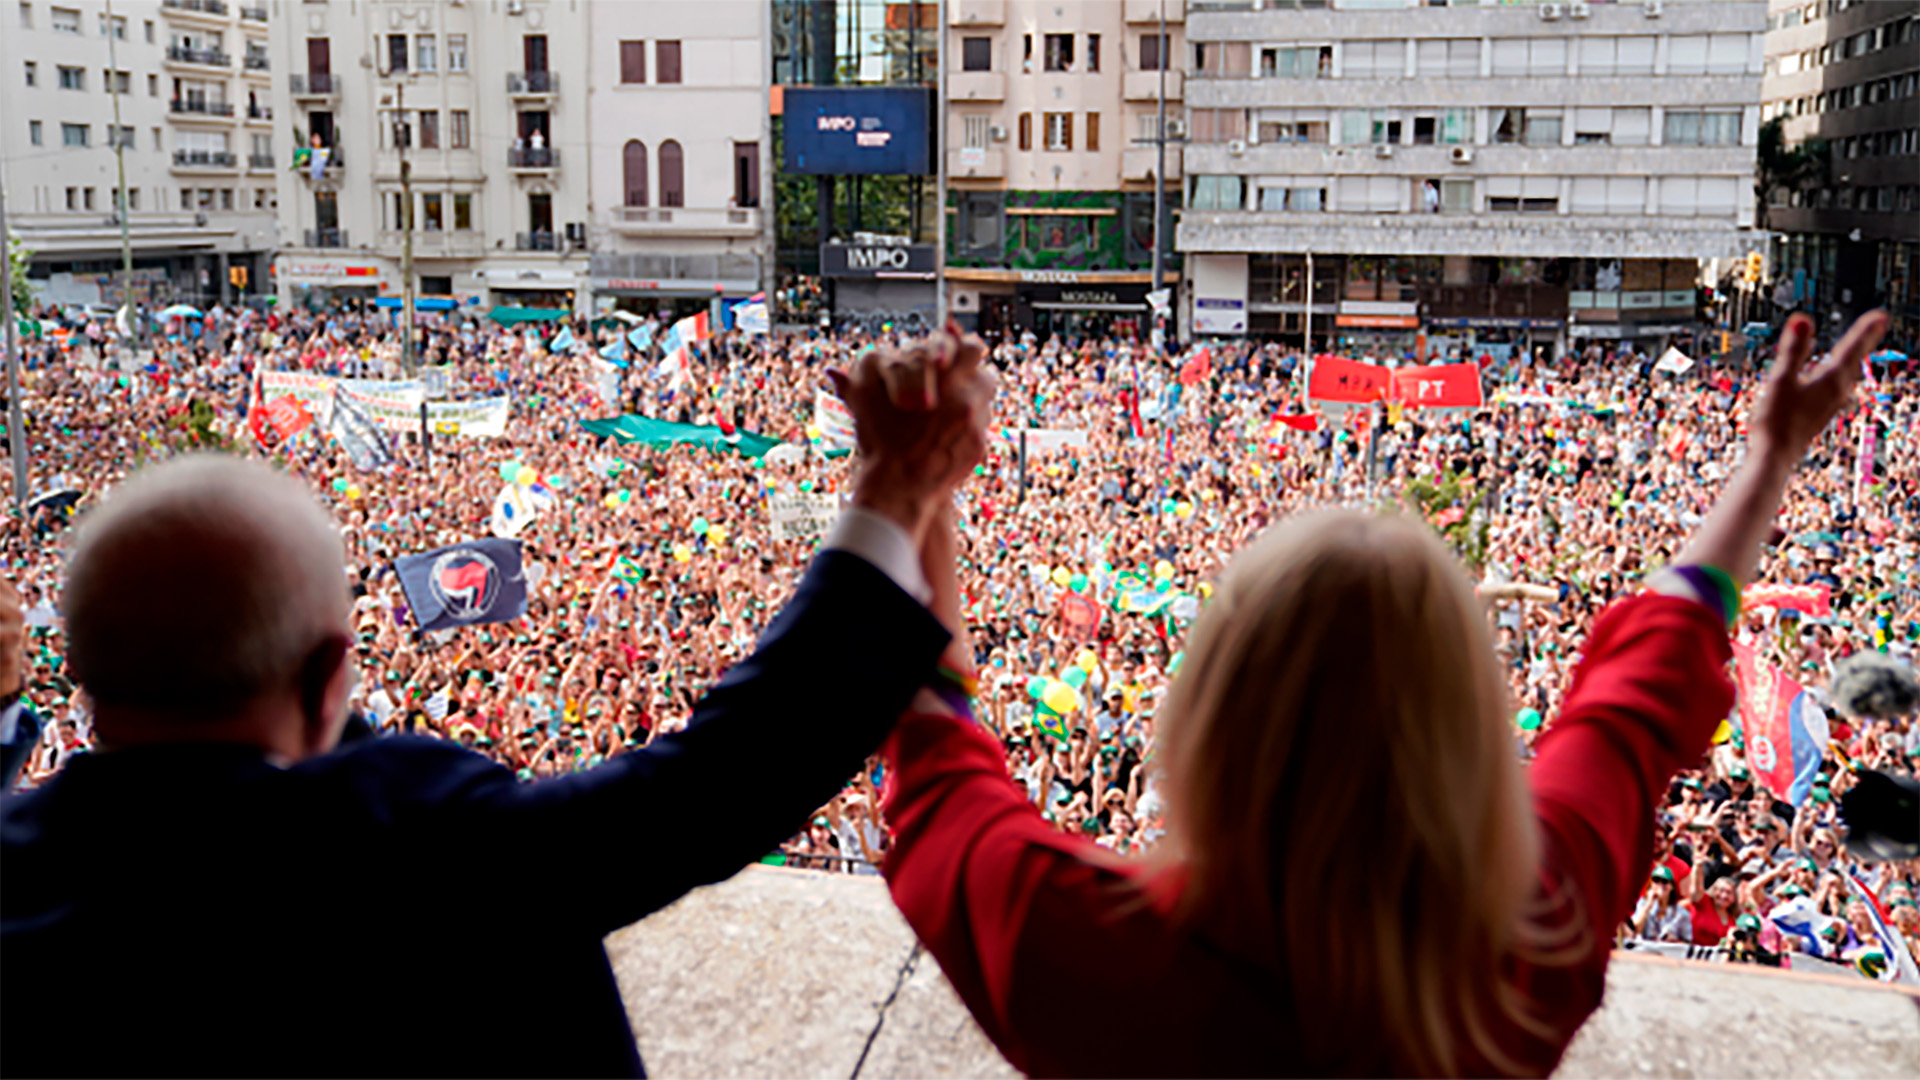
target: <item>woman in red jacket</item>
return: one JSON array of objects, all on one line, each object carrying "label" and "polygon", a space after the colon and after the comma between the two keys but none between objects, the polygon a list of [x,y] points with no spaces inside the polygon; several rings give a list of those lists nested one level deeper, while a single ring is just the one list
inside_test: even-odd
[{"label": "woman in red jacket", "polygon": [[[1600,617],[1559,718],[1525,774],[1513,755],[1506,695],[1481,606],[1455,560],[1421,522],[1328,511],[1287,521],[1237,556],[1192,632],[1184,668],[1160,717],[1169,834],[1154,858],[1130,862],[1050,827],[1008,777],[997,745],[953,690],[923,693],[888,745],[892,847],[885,869],[896,901],[984,1029],[1013,1064],[1034,1075],[1547,1074],[1600,998],[1611,939],[1646,880],[1656,798],[1677,769],[1699,758],[1730,705],[1728,627],[1795,462],[1844,405],[1887,321],[1877,311],[1858,321],[1829,361],[1811,366],[1812,322],[1790,320],[1741,468],[1679,562]],[[951,626],[959,627],[951,526],[931,528],[922,561]],[[1116,1029],[1114,1008],[1152,1021]]]}]

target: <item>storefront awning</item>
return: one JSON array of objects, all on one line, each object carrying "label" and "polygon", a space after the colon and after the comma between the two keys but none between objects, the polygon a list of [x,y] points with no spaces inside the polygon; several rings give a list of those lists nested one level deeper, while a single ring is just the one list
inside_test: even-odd
[{"label": "storefront awning", "polygon": [[568,309],[554,308],[535,308],[504,306],[497,306],[488,311],[488,317],[500,324],[509,326],[527,322],[539,322],[552,321],[569,317],[572,313]]}]

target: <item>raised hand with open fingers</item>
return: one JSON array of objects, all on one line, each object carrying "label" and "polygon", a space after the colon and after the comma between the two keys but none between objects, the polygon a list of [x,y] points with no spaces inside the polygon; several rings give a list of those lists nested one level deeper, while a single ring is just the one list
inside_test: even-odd
[{"label": "raised hand with open fingers", "polygon": [[1877,309],[1859,317],[1824,360],[1812,364],[1815,331],[1813,320],[1805,314],[1792,315],[1783,330],[1778,355],[1759,404],[1751,437],[1769,443],[1769,448],[1797,460],[1836,416],[1851,404],[1867,360],[1888,329],[1889,315]]}]

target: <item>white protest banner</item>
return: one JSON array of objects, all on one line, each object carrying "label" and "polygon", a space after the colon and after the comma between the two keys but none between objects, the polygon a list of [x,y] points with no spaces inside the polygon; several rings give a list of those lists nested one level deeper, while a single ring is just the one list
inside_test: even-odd
[{"label": "white protest banner", "polygon": [[1695,361],[1683,353],[1675,347],[1670,346],[1654,365],[1654,370],[1679,375],[1684,374],[1694,366]]},{"label": "white protest banner", "polygon": [[455,402],[435,402],[428,405],[428,423],[433,434],[440,435],[495,438],[504,435],[510,413],[510,397],[502,396]]},{"label": "white protest banner", "polygon": [[823,390],[816,393],[813,427],[820,433],[816,436],[825,450],[851,450],[855,445],[854,421],[850,411],[844,402]]},{"label": "white protest banner", "polygon": [[382,398],[391,399],[417,408],[418,404],[426,399],[425,387],[421,380],[383,380],[348,378],[342,378],[337,381],[349,393],[358,398]]},{"label": "white protest banner", "polygon": [[1066,447],[1083,448],[1089,446],[1089,432],[1084,429],[1009,428],[1001,430],[1000,437],[1017,448],[1024,432],[1028,454],[1038,454]]},{"label": "white protest banner", "polygon": [[300,372],[268,371],[260,374],[262,402],[271,402],[281,397],[292,397],[314,417],[316,425],[323,430],[330,424],[333,401],[334,379],[328,376]]},{"label": "white protest banner", "polygon": [[829,494],[770,495],[768,502],[772,537],[777,540],[818,538],[831,528],[839,513],[837,496]]},{"label": "white protest banner", "polygon": [[427,400],[436,401],[447,399],[453,379],[453,369],[451,365],[429,365],[420,368],[420,382]]}]

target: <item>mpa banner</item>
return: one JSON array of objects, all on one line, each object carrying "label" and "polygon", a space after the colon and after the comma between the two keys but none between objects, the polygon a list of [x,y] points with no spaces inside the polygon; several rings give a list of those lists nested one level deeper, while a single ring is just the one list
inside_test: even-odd
[{"label": "mpa banner", "polygon": [[838,497],[830,494],[801,494],[785,496],[773,496],[768,499],[772,537],[777,540],[816,539],[824,535],[832,526],[838,515]]},{"label": "mpa banner", "polygon": [[428,405],[428,426],[434,435],[496,438],[504,435],[510,413],[510,397],[504,396],[456,402],[433,402]]}]

